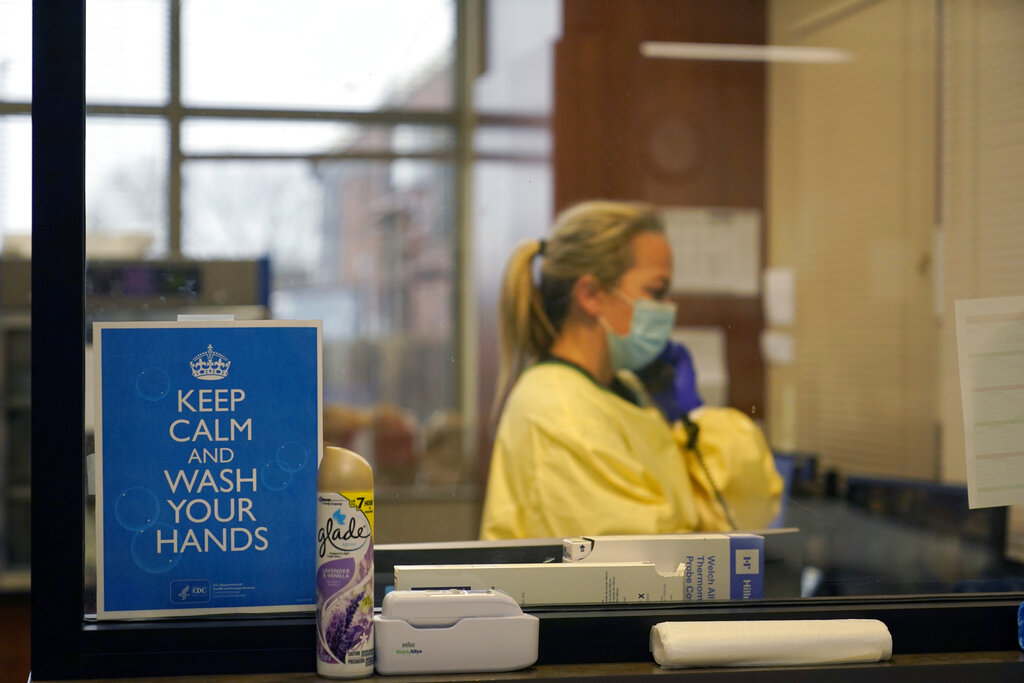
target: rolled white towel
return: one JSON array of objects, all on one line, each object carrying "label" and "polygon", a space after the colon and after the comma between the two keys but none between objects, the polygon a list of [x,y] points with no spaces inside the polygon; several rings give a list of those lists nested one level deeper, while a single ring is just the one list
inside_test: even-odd
[{"label": "rolled white towel", "polygon": [[665,668],[826,664],[884,661],[892,656],[892,638],[884,622],[872,619],[837,619],[831,620],[719,621],[663,622],[651,627],[650,646],[656,662]]}]

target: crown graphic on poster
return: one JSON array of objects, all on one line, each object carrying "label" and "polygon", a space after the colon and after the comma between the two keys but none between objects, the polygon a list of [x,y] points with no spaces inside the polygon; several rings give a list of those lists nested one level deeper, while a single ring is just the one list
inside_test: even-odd
[{"label": "crown graphic on poster", "polygon": [[229,367],[231,362],[227,357],[220,353],[213,350],[212,344],[209,344],[206,351],[197,354],[191,361],[190,365],[193,376],[202,380],[219,380],[225,378],[228,374]]}]

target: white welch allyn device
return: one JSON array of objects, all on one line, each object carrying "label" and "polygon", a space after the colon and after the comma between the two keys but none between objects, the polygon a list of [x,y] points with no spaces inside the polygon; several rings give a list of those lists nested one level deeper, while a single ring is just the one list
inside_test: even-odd
[{"label": "white welch allyn device", "polygon": [[387,594],[382,601],[381,614],[374,617],[376,669],[381,674],[451,673],[512,671],[530,666],[536,662],[538,652],[539,618],[523,613],[517,602],[503,591],[491,590],[444,589],[440,590],[396,590]]}]

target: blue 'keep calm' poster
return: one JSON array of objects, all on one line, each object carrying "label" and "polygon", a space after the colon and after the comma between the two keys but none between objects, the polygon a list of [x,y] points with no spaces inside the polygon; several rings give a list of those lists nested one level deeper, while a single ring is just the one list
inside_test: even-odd
[{"label": "blue 'keep calm' poster", "polygon": [[112,618],[241,612],[274,612],[314,609],[315,479],[321,446],[321,332],[319,322],[263,321],[258,322],[98,323],[93,327],[96,364],[96,419],[97,617]]}]

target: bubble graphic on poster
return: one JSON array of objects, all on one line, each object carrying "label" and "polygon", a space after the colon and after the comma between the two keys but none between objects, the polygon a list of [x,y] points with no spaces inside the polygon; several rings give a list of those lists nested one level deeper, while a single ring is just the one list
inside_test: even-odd
[{"label": "bubble graphic on poster", "polygon": [[260,475],[262,484],[269,490],[278,491],[284,490],[291,482],[293,476],[292,472],[285,469],[276,459],[268,463],[262,468]]},{"label": "bubble graphic on poster", "polygon": [[[182,542],[175,529],[167,523],[156,523],[136,532],[131,542],[131,555],[136,565],[141,569],[152,574],[164,573],[174,568],[182,557],[182,552],[175,552],[176,546]],[[169,543],[172,539],[176,539],[176,543]]]},{"label": "bubble graphic on poster", "polygon": [[136,388],[137,392],[143,399],[154,402],[162,399],[168,394],[170,387],[170,379],[167,373],[162,369],[158,367],[148,367],[141,371],[136,379]]},{"label": "bubble graphic on poster", "polygon": [[294,473],[300,471],[306,464],[308,459],[306,449],[300,444],[296,442],[289,442],[284,444],[278,449],[276,459],[281,468],[288,472]]},{"label": "bubble graphic on poster", "polygon": [[115,518],[122,527],[131,531],[139,531],[149,526],[155,522],[159,513],[159,502],[155,494],[148,489],[141,487],[131,487],[122,491],[115,500],[114,507]]}]

